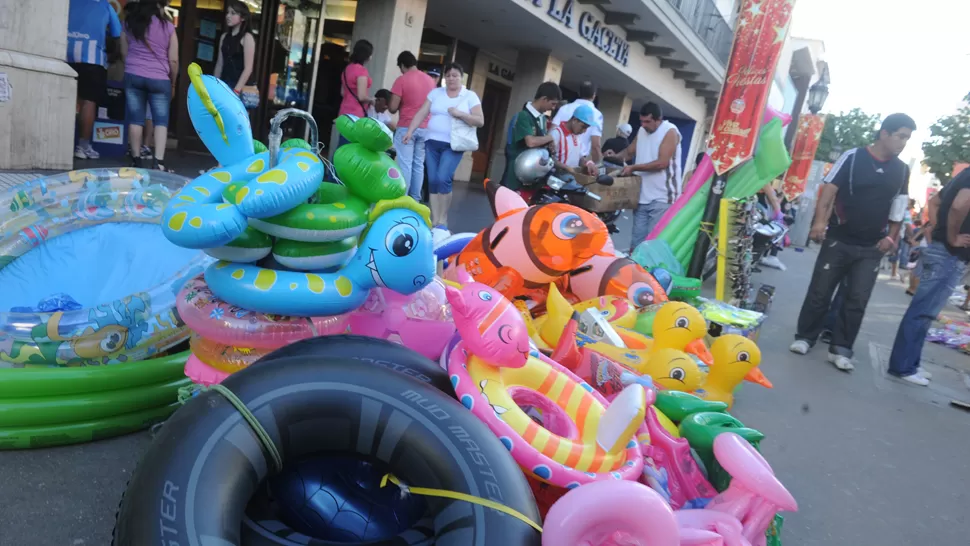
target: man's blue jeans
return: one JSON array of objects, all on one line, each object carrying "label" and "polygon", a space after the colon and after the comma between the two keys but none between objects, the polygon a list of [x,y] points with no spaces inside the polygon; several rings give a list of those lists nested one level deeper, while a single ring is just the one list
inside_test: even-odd
[{"label": "man's blue jeans", "polygon": [[889,362],[889,373],[902,377],[911,375],[917,372],[925,339],[931,325],[945,305],[954,288],[963,274],[967,264],[958,258],[950,254],[942,243],[934,242],[921,251],[922,269],[919,286],[910,304],[899,325]]},{"label": "man's blue jeans", "polygon": [[421,201],[424,178],[426,133],[425,129],[419,128],[414,131],[408,144],[404,144],[402,141],[407,132],[407,128],[399,127],[394,134],[394,147],[397,153],[397,162],[408,188],[408,195],[417,201]]},{"label": "man's blue jeans", "polygon": [[630,249],[631,253],[638,245],[644,241],[657,224],[671,205],[664,201],[656,200],[645,204],[641,203],[635,210]]}]

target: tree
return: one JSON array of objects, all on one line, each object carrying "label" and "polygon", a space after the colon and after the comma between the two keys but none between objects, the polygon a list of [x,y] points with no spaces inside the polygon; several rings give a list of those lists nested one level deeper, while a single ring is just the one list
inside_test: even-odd
[{"label": "tree", "polygon": [[923,162],[934,176],[944,185],[952,178],[953,164],[959,162],[970,163],[970,94],[968,94],[956,113],[940,118],[930,128],[930,139],[923,143],[922,149],[924,154]]},{"label": "tree", "polygon": [[833,150],[840,152],[870,144],[873,140],[874,135],[880,124],[882,116],[878,114],[872,115],[866,113],[859,108],[854,108],[847,112],[841,112],[837,115],[831,114],[827,116],[825,125],[815,157],[816,160],[828,162]]}]

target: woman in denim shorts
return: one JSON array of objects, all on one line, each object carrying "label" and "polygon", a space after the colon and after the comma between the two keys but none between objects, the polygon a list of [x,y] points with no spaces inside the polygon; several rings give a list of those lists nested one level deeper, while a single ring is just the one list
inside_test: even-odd
[{"label": "woman in denim shorts", "polygon": [[150,106],[154,127],[154,155],[151,160],[153,168],[164,170],[164,157],[173,85],[178,72],[178,44],[174,25],[164,10],[169,0],[142,0],[126,4],[125,31],[123,35],[123,49],[126,53],[125,84],[127,114],[129,126],[129,144],[133,167],[143,167],[141,146],[143,141],[146,110]]}]

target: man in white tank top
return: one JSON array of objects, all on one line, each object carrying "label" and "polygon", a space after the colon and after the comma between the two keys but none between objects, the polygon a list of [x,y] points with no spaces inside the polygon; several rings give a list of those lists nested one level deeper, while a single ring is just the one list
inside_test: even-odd
[{"label": "man in white tank top", "polygon": [[641,187],[638,207],[635,212],[630,252],[646,238],[670,206],[682,193],[681,136],[676,126],[664,120],[660,106],[649,101],[640,110],[641,127],[631,145],[620,154],[614,154],[610,151],[605,152],[607,157],[617,155],[625,161],[635,163],[625,167],[622,173],[623,177],[635,174],[641,178]]}]

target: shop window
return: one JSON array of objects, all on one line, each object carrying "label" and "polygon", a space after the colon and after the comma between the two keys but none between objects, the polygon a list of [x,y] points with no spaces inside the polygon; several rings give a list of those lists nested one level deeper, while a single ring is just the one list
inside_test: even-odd
[{"label": "shop window", "polygon": [[[269,66],[269,86],[267,98],[271,105],[269,115],[270,119],[279,110],[285,108],[296,108],[310,111],[312,81],[316,57],[319,53],[318,40],[321,21],[321,5],[298,0],[282,0],[277,10],[272,53]],[[299,121],[287,123],[284,129],[287,135],[303,137],[304,133],[304,123]]]}]

